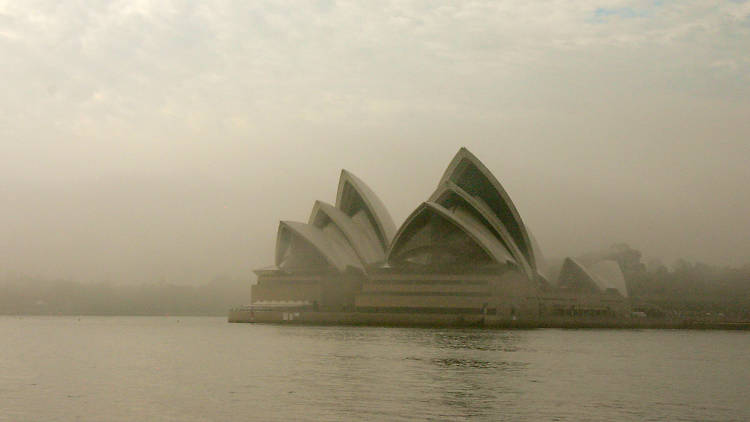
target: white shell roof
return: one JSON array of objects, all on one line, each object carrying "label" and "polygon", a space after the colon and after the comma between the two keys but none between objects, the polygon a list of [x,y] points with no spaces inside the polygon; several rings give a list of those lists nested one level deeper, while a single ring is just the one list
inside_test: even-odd
[{"label": "white shell roof", "polygon": [[[483,163],[475,156],[465,148],[463,146],[454,157],[441,179],[439,186],[450,180],[456,182],[462,171],[466,170],[468,165],[474,167],[491,186],[490,192],[495,191],[496,198],[483,198],[501,221],[512,236],[518,248],[523,252],[532,268],[536,269],[536,260],[534,254],[533,247],[525,226],[516,208],[511,199],[500,183]],[[496,200],[499,205],[497,209],[487,200]],[[504,210],[511,214],[510,219],[503,213]]]},{"label": "white shell roof", "polygon": [[364,205],[366,211],[372,219],[374,223],[374,228],[382,245],[383,251],[388,248],[396,232],[396,227],[393,220],[382,201],[375,194],[364,182],[351,173],[346,170],[342,170],[340,176],[336,202],[336,207],[340,209],[350,217],[356,212],[353,208],[353,204],[347,199],[351,190],[359,197]]},{"label": "white shell roof", "polygon": [[564,260],[562,268],[559,276],[558,283],[560,286],[575,287],[567,284],[569,278],[578,286],[574,286],[578,288],[584,287],[592,291],[600,292],[602,289],[601,283],[581,264],[573,258],[568,257]]},{"label": "white shell roof", "polygon": [[[452,160],[442,177],[438,187],[429,200],[418,207],[398,230],[384,204],[364,182],[346,170],[341,170],[335,206],[318,201],[314,205],[308,224],[285,221],[280,222],[276,250],[276,266],[285,257],[292,242],[304,241],[299,245],[300,257],[317,252],[333,267],[340,272],[352,267],[363,271],[368,266],[388,261],[404,233],[409,231],[414,219],[423,212],[440,216],[461,231],[498,264],[511,263],[531,279],[538,275],[545,276],[543,259],[536,242],[528,231],[509,196],[491,172],[467,148],[461,148]],[[618,285],[616,280],[608,284]]]},{"label": "white shell roof", "polygon": [[564,283],[566,278],[572,273],[575,281],[580,282],[592,289],[598,291],[605,291],[608,289],[616,289],[622,296],[627,297],[627,289],[624,277],[617,262],[610,260],[600,261],[587,267],[576,260],[572,258],[566,258],[563,264],[559,279],[560,283]]},{"label": "white shell roof", "polygon": [[352,267],[362,269],[361,263],[345,238],[341,237],[333,230],[324,230],[309,224],[299,222],[287,221],[281,221],[279,225],[279,231],[276,249],[276,265],[280,266],[284,253],[289,246],[289,242],[282,242],[282,233],[286,231],[302,239],[310,245],[325,258],[328,263],[340,272],[346,271],[347,267]]},{"label": "white shell roof", "polygon": [[536,264],[536,270],[537,274],[547,281],[551,280],[551,274],[549,265],[541,251],[541,249],[536,239],[531,230],[527,228],[527,232],[531,242],[532,249]]},{"label": "white shell roof", "polygon": [[352,248],[363,264],[367,265],[383,261],[384,259],[384,251],[378,239],[368,233],[352,220],[349,216],[339,209],[331,205],[321,201],[316,201],[310,216],[309,224],[321,228],[325,225],[326,218],[341,231],[346,238]]},{"label": "white shell roof", "polygon": [[444,205],[444,201],[449,194],[454,194],[470,206],[486,220],[489,226],[488,228],[492,233],[507,249],[521,268],[528,278],[533,279],[534,273],[525,256],[520,250],[512,237],[498,217],[482,199],[471,195],[463,189],[450,180],[446,180],[431,196],[429,201]]},{"label": "white shell roof", "polygon": [[618,290],[624,297],[628,296],[627,286],[623,274],[619,265],[615,260],[603,260],[588,266],[589,273],[593,274],[601,283],[605,289],[610,288]]},{"label": "white shell roof", "polygon": [[453,224],[469,237],[476,242],[479,247],[492,259],[499,264],[504,264],[508,262],[515,263],[515,261],[508,251],[483,223],[474,217],[470,211],[459,207],[452,211],[434,202],[425,202],[418,207],[407,219],[397,233],[387,254],[387,259],[398,249],[399,241],[410,229],[411,224],[421,213],[433,213],[440,216]]}]

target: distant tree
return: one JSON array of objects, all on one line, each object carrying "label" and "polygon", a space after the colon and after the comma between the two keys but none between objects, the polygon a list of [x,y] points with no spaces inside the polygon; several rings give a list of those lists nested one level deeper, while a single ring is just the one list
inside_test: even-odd
[{"label": "distant tree", "polygon": [[250,281],[224,277],[218,277],[208,283],[197,286],[168,284],[164,282],[122,285],[107,283],[82,283],[66,280],[43,280],[24,277],[0,280],[0,314],[92,315],[224,315],[232,307],[250,302]]},{"label": "distant tree", "polygon": [[628,289],[630,295],[640,295],[646,288],[650,281],[645,265],[641,262],[642,254],[640,251],[633,248],[626,243],[618,243],[612,245],[607,252],[604,253],[604,258],[616,261],[619,265],[627,285]]},{"label": "distant tree", "polygon": [[608,258],[617,261],[626,278],[628,274],[637,274],[646,273],[646,266],[641,262],[642,254],[640,251],[630,247],[627,243],[619,243],[611,246],[608,254]]},{"label": "distant tree", "polygon": [[655,258],[650,258],[646,264],[646,271],[651,274],[661,274],[665,273],[669,271],[667,267],[663,263],[661,259]]}]

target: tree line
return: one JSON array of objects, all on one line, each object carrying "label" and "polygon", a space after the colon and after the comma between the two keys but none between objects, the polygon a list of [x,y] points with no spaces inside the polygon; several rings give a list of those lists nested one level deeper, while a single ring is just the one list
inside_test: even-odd
[{"label": "tree line", "polygon": [[161,282],[136,284],[84,283],[67,280],[47,280],[22,276],[20,277],[6,277],[0,284],[0,314],[51,315],[226,315],[229,308],[250,302],[250,281],[223,277],[218,277],[206,283],[197,286],[172,284]]},{"label": "tree line", "polygon": [[615,244],[608,251],[600,253],[600,257],[617,261],[623,273],[633,307],[655,316],[712,317],[750,320],[750,263],[740,267],[725,267],[696,262],[692,262],[682,259],[678,260],[669,268],[657,260],[652,260],[646,263],[642,262],[642,253],[626,244]]}]

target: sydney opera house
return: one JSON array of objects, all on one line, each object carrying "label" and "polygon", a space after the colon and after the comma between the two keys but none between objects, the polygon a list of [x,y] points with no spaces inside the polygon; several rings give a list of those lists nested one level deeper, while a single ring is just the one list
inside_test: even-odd
[{"label": "sydney opera house", "polygon": [[335,203],[315,202],[307,222],[281,221],[278,228],[274,265],[256,270],[258,282],[252,286],[251,305],[230,312],[230,321],[245,322],[295,321],[317,323],[410,324],[476,323],[483,324],[548,320],[558,318],[615,318],[628,314],[627,290],[619,265],[615,261],[581,262],[568,257],[557,269],[548,268],[539,246],[508,194],[492,173],[467,149],[461,148],[451,161],[432,194],[414,210],[400,226],[396,226],[385,205],[363,181],[346,170],[341,171]]}]

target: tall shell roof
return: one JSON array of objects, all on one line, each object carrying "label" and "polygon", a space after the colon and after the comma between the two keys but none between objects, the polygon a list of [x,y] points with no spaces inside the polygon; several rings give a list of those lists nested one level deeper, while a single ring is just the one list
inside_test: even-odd
[{"label": "tall shell roof", "polygon": [[349,216],[339,209],[327,203],[320,201],[316,201],[310,216],[309,224],[322,229],[328,225],[333,225],[340,230],[358,257],[364,265],[370,265],[384,260],[384,251],[380,243],[378,238],[371,233],[364,230],[352,220]]},{"label": "tall shell roof", "polygon": [[527,260],[524,254],[520,251],[511,235],[497,216],[482,199],[471,195],[463,189],[450,180],[446,180],[432,195],[429,201],[437,203],[449,209],[456,204],[462,204],[466,207],[471,209],[475,213],[477,218],[508,251],[513,256],[514,260],[529,279],[534,279],[534,272]]},{"label": "tall shell roof", "polygon": [[[424,224],[430,224],[422,220],[425,216],[434,216],[450,224],[472,241],[496,264],[516,263],[510,253],[481,221],[474,216],[471,211],[464,207],[455,207],[452,211],[439,204],[432,202],[425,202],[418,207],[407,219],[395,236],[387,255],[387,261],[390,262],[400,251],[404,243],[410,240]],[[423,248],[433,247],[427,239]]]},{"label": "tall shell roof", "polygon": [[481,161],[465,148],[462,147],[455,156],[449,165],[441,179],[439,186],[450,180],[473,196],[481,198],[489,207],[503,224],[515,242],[517,246],[524,255],[532,268],[537,269],[533,246],[524,224],[514,204],[500,183]]},{"label": "tall shell roof", "polygon": [[327,230],[316,227],[312,225],[299,222],[281,221],[278,230],[276,250],[276,266],[283,267],[284,258],[294,239],[300,240],[308,245],[326,260],[328,264],[340,272],[345,271],[349,266],[362,270],[362,265],[346,240],[334,228]]},{"label": "tall shell roof", "polygon": [[366,184],[354,175],[346,170],[342,170],[339,181],[336,202],[336,207],[343,211],[347,215],[354,218],[359,211],[364,211],[371,226],[378,238],[383,250],[388,248],[393,238],[396,231],[396,227],[393,220],[382,201],[375,194]]},{"label": "tall shell roof", "polygon": [[599,279],[605,289],[612,288],[618,290],[624,297],[628,296],[627,286],[623,274],[619,265],[615,260],[603,260],[588,266],[589,272]]}]

